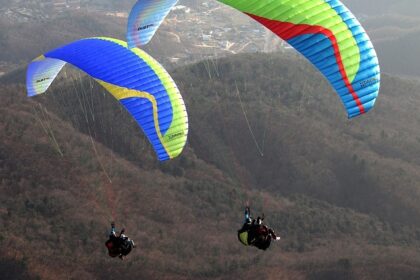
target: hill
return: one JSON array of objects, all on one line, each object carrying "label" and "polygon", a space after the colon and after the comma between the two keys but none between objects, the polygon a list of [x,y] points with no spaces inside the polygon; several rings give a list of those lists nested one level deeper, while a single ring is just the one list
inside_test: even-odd
[{"label": "hill", "polygon": [[343,2],[352,10],[356,13],[363,14],[375,15],[382,14],[386,14],[390,15],[393,14],[403,15],[417,17],[420,15],[416,12],[420,10],[420,3],[415,0],[405,0],[397,2],[390,0],[373,0],[368,2],[361,0],[343,0]]},{"label": "hill", "polygon": [[[418,127],[419,117],[416,113],[420,100],[416,82],[384,75],[381,94],[375,109],[366,115],[351,121],[347,120],[338,99],[320,75],[303,60],[279,54],[248,54],[206,61],[176,69],[172,73],[186,101],[190,119],[189,145],[179,159],[159,165],[138,128],[116,102],[91,80],[68,69],[47,95],[34,99],[26,99],[24,86],[10,81],[1,84],[0,127],[0,222],[4,225],[0,240],[3,250],[0,254],[0,270],[11,279],[27,278],[40,279],[113,279],[122,277],[126,279],[252,279],[257,275],[272,279],[417,279],[420,275],[418,183],[420,133]],[[241,246],[236,240],[236,230],[241,225],[243,204],[249,200],[255,213],[265,212],[268,221],[284,238],[265,253]],[[105,230],[113,217],[139,245],[124,264],[108,258],[104,252]]]},{"label": "hill", "polygon": [[49,20],[29,22],[27,23],[18,23],[4,20],[0,20],[0,25],[2,29],[0,37],[0,46],[7,51],[0,54],[0,60],[6,62],[18,64],[25,63],[45,52],[51,49],[67,43],[84,37],[99,36],[108,36],[114,34],[123,34],[124,24],[124,20],[113,17],[106,17],[98,13],[78,11],[73,11]]}]

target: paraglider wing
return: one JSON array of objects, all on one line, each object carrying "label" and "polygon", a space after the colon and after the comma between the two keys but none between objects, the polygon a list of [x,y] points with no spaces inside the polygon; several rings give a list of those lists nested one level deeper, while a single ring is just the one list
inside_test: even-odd
[{"label": "paraglider wing", "polygon": [[350,11],[339,0],[217,0],[248,15],[265,26],[287,42],[302,54],[321,71],[334,88],[340,97],[347,111],[349,118],[365,113],[373,107],[379,91],[380,83],[380,72],[376,53],[370,40],[362,26]]},{"label": "paraglider wing", "polygon": [[177,156],[181,153],[186,142],[188,131],[188,120],[184,102],[175,83],[163,67],[149,55],[140,49],[128,49],[125,42],[110,38],[90,38],[74,42],[51,51],[37,58],[27,68],[27,87],[28,95],[32,96],[44,93],[51,84],[64,65],[69,63],[90,75],[117,99],[124,106],[137,122],[148,138],[161,161],[171,159]]},{"label": "paraglider wing", "polygon": [[179,1],[177,0],[139,0],[134,6],[131,11],[128,20],[127,32],[127,36],[128,46],[131,48],[138,46],[146,45],[150,41],[157,30],[174,5]]}]

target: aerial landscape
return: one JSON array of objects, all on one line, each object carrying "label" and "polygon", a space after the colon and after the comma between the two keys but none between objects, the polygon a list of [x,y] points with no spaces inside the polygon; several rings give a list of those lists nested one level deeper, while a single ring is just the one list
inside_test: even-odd
[{"label": "aerial landscape", "polygon": [[420,3],[416,0],[297,0],[294,5],[282,0],[0,0],[0,246],[0,279],[226,279],[367,280],[420,279],[420,72]]}]

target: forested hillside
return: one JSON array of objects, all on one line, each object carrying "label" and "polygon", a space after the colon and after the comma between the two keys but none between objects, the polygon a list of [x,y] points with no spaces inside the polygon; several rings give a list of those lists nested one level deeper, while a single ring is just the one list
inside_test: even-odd
[{"label": "forested hillside", "polygon": [[[416,113],[419,100],[418,84],[390,77],[385,75],[380,98],[373,112],[352,121],[347,120],[343,108],[338,99],[320,75],[311,69],[306,61],[279,55],[257,56],[248,55],[235,57],[228,61],[212,61],[187,68],[187,82],[179,78],[182,92],[190,92],[191,103],[190,114],[199,114],[191,120],[194,128],[194,121],[206,119],[212,124],[196,134],[192,130],[191,143],[198,146],[197,154],[209,159],[219,167],[228,169],[232,162],[240,162],[248,184],[279,192],[308,192],[315,196],[342,206],[348,206],[363,211],[373,212],[379,216],[393,217],[397,221],[417,222],[417,214],[408,215],[416,206],[418,182],[416,172],[420,163],[418,155],[420,151],[419,139],[420,133],[416,128],[419,118]],[[241,99],[259,146],[264,146],[264,156],[260,157],[247,126],[240,104]],[[393,211],[390,206],[397,203],[396,198],[400,196],[402,190],[414,202],[402,201],[398,211]],[[395,216],[403,213],[404,207],[407,212],[403,216]],[[221,153],[214,153],[214,149],[220,149]],[[201,102],[205,95],[207,102]]]},{"label": "forested hillside", "polygon": [[[420,117],[416,114],[420,101],[418,83],[384,75],[382,89],[375,108],[366,115],[348,121],[338,98],[321,76],[304,59],[278,54],[247,54],[202,62],[174,70],[172,74],[186,101],[190,122],[189,144],[180,159],[160,164],[137,126],[120,106],[93,81],[68,68],[46,95],[31,99],[26,98],[24,85],[13,83],[23,76],[23,70],[1,79],[0,132],[0,223],[4,225],[0,235],[2,250],[0,254],[0,271],[10,279],[117,279],[254,279],[256,275],[274,279],[418,279],[420,259],[419,181]],[[236,239],[236,230],[241,226],[243,206],[248,200],[255,214],[265,212],[267,223],[274,227],[283,239],[266,252],[244,247]],[[110,219],[125,227],[138,246],[125,262],[108,258],[104,244]]]}]

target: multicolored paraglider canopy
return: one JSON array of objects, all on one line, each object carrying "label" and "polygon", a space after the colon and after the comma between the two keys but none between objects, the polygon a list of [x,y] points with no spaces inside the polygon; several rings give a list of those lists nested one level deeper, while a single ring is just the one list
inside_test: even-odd
[{"label": "multicolored paraglider canopy", "polygon": [[365,31],[351,12],[339,0],[218,0],[248,15],[265,26],[287,42],[301,53],[321,71],[335,89],[344,104],[350,118],[354,117],[367,112],[373,107],[379,91],[380,83],[380,73],[377,56],[372,44]]},{"label": "multicolored paraglider canopy", "polygon": [[188,121],[186,109],[183,100],[175,83],[164,68],[148,54],[138,48],[128,49],[125,42],[110,38],[89,38],[74,42],[51,51],[37,58],[27,68],[27,89],[29,97],[44,93],[49,87],[65,64],[69,63],[90,75],[117,99],[124,106],[137,122],[147,136],[159,158],[162,161],[174,158],[181,153],[186,143],[188,131]]},{"label": "multicolored paraglider canopy", "polygon": [[[362,26],[351,12],[339,0],[217,0],[220,2],[230,6],[253,18],[286,41],[309,60],[324,75],[334,88],[340,97],[347,111],[349,118],[365,113],[373,107],[379,91],[380,83],[380,73],[377,56],[370,40]],[[143,45],[149,41],[171,8],[178,1],[172,0],[139,0],[131,12],[128,27],[128,37],[131,45]],[[155,21],[148,21],[149,17]]]}]

